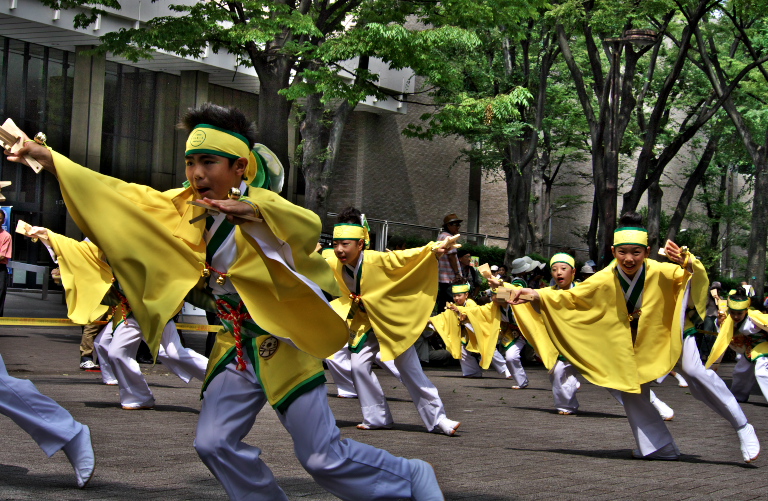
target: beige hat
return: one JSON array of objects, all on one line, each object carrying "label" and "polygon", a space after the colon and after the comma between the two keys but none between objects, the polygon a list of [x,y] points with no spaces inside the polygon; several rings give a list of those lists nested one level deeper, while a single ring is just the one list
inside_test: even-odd
[{"label": "beige hat", "polygon": [[444,225],[455,222],[456,222],[460,223],[464,221],[458,217],[456,213],[452,213],[445,216],[443,222]]}]

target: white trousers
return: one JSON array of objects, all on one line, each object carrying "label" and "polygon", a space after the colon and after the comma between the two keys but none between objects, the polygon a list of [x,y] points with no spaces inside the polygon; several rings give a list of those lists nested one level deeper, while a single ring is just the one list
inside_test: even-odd
[{"label": "white trousers", "polygon": [[573,412],[577,410],[579,406],[576,396],[576,392],[579,386],[577,377],[578,371],[568,362],[558,360],[553,368],[549,373],[549,377],[552,387],[555,408],[559,411],[568,412]]},{"label": "white trousers", "polygon": [[647,383],[642,385],[640,394],[621,392],[612,389],[608,390],[624,407],[631,429],[641,454],[647,456],[670,444],[674,444],[674,440],[665,423],[652,403],[650,385]]},{"label": "white trousers", "polygon": [[0,414],[7,416],[32,437],[42,450],[49,457],[66,445],[82,430],[83,425],[74,419],[69,412],[52,399],[40,393],[31,381],[12,377],[8,373],[1,355],[0,358]]},{"label": "white trousers", "polygon": [[[139,365],[135,358],[138,347],[143,337],[142,333],[134,317],[129,317],[126,321],[120,324],[112,334],[112,339],[108,346],[108,358],[114,375],[118,382],[120,391],[120,401],[123,406],[149,406],[154,405],[154,397],[142,373]],[[158,358],[170,370],[187,383],[194,377],[203,380],[205,376],[207,358],[190,349],[184,348],[181,344],[178,332],[173,321],[167,323],[162,335]]]},{"label": "white trousers", "polygon": [[[372,369],[373,360],[380,349],[375,335],[369,334],[368,338],[358,353],[352,353],[351,357],[353,381],[357,390],[363,416],[363,424],[373,427],[389,426],[394,422],[383,391],[379,382],[374,376]],[[401,380],[408,391],[428,431],[432,431],[445,416],[445,410],[436,388],[424,373],[415,350],[412,346],[393,361],[400,373]]]},{"label": "white trousers", "polygon": [[525,339],[521,336],[506,350],[506,363],[518,386],[523,387],[528,385],[528,379],[521,361],[521,353],[525,345]]},{"label": "white trousers", "polygon": [[[329,405],[325,390],[322,385],[302,395],[292,402],[284,414],[276,414],[293,439],[295,455],[305,469],[319,485],[339,498],[346,500],[372,499],[377,501],[411,497],[411,482],[410,467],[406,459],[394,456],[383,450],[348,439],[342,439]],[[288,499],[277,483],[271,471],[260,458],[261,450],[242,441],[252,428],[257,415],[267,401],[266,397],[246,356],[246,371],[237,371],[235,362],[230,363],[223,372],[214,377],[205,391],[199,418],[194,446],[203,462],[221,483],[231,500],[248,500],[271,501]]]},{"label": "white trousers", "polygon": [[[483,377],[483,372],[477,357],[474,353],[468,352],[464,346],[462,346],[460,363],[462,371],[462,376],[467,377],[479,378]],[[493,355],[491,363],[491,367],[501,374],[505,377],[510,377],[510,373],[503,356],[496,350]]]},{"label": "white trousers", "polygon": [[[347,345],[334,354],[333,358],[326,359],[326,364],[334,382],[337,387],[337,392],[340,397],[352,398],[357,397],[357,393],[352,376],[351,363],[351,353]],[[381,362],[380,351],[376,356],[375,361],[378,366],[384,369],[397,379],[401,380],[399,372],[393,361]],[[377,378],[374,373],[372,378]]]},{"label": "white trousers", "polygon": [[680,366],[680,372],[688,383],[688,387],[692,395],[728,421],[737,430],[741,428],[747,424],[747,419],[737,400],[716,372],[706,368],[701,361],[696,341],[694,336],[688,336],[684,340]]},{"label": "white trousers", "polygon": [[94,349],[97,354],[103,383],[109,385],[115,385],[119,383],[113,371],[112,365],[109,360],[109,347],[113,338],[113,325],[110,320],[102,329],[98,335],[94,340]]},{"label": "white trousers", "polygon": [[749,398],[752,387],[757,382],[764,396],[768,401],[768,358],[764,357],[759,358],[754,362],[750,362],[746,356],[742,355],[733,369],[731,390],[737,401],[746,402]]}]

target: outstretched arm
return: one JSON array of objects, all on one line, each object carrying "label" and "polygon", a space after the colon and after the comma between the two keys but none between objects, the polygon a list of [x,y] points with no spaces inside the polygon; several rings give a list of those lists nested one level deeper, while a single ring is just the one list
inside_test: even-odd
[{"label": "outstretched arm", "polygon": [[15,154],[8,150],[3,151],[9,161],[17,162],[29,166],[27,162],[23,157],[27,155],[38,161],[42,165],[44,169],[56,175],[56,170],[50,150],[42,145],[30,140],[26,134],[22,134],[23,146]]}]

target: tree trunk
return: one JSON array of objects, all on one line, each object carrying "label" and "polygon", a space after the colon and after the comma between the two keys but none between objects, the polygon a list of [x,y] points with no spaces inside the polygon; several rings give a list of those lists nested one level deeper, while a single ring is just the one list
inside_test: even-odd
[{"label": "tree trunk", "polygon": [[758,156],[755,163],[754,197],[752,213],[750,239],[748,249],[748,265],[747,270],[748,280],[755,290],[755,297],[762,303],[764,295],[766,268],[766,241],[768,237],[768,189],[768,160],[765,155],[768,144],[768,139],[765,144],[759,147]]},{"label": "tree trunk", "polygon": [[[290,169],[289,150],[289,116],[293,104],[277,92],[288,87],[289,68],[283,69],[284,64],[275,66],[274,71],[259,71],[257,67],[260,84],[257,126],[258,130],[258,141],[274,152],[283,165],[285,172],[285,178],[288,179]],[[283,196],[289,188],[286,183],[283,189]]]},{"label": "tree trunk", "polygon": [[598,253],[599,251],[597,243],[597,238],[599,219],[599,205],[597,192],[595,192],[593,199],[592,213],[591,216],[590,223],[587,234],[587,243],[589,251],[589,257],[593,262],[597,263],[598,259]]},{"label": "tree trunk", "polygon": [[661,216],[662,208],[663,191],[660,186],[658,180],[650,185],[648,192],[648,217],[647,226],[649,241],[648,243],[651,250],[651,255],[655,255],[659,248],[660,244]]},{"label": "tree trunk", "polygon": [[505,264],[509,264],[513,259],[523,256],[526,252],[528,219],[528,207],[530,196],[532,172],[532,161],[522,166],[515,162],[520,156],[517,145],[513,143],[507,147],[508,158],[504,162],[504,168],[507,191],[509,222],[508,234],[509,238],[505,256]]}]

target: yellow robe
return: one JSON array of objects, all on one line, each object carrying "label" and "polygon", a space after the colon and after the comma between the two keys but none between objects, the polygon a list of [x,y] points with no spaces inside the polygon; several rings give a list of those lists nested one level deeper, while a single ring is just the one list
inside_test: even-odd
[{"label": "yellow robe", "polygon": [[97,321],[108,309],[108,305],[101,304],[105,295],[112,286],[113,277],[111,268],[103,259],[103,254],[99,248],[91,242],[83,241],[77,241],[49,230],[48,236],[51,247],[56,255],[61,274],[61,278],[68,309],[67,315],[74,323],[83,325]]},{"label": "yellow robe", "polygon": [[332,267],[342,295],[332,303],[341,318],[347,319],[352,336],[358,341],[372,328],[379,342],[382,361],[393,360],[412,346],[423,331],[429,319],[437,297],[438,281],[438,262],[431,250],[432,243],[423,247],[390,252],[364,251],[360,274],[360,294],[366,313],[353,309],[353,302],[342,275],[344,265],[334,255],[326,254],[327,263]]},{"label": "yellow robe", "polygon": [[[722,356],[728,347],[734,340],[734,333],[736,326],[731,316],[728,314],[721,327],[706,364],[707,369]],[[750,361],[754,361],[758,358],[768,356],[768,342],[761,342],[750,348],[749,353],[744,352]],[[764,329],[768,326],[768,314],[764,314],[750,308],[748,315],[753,322]],[[736,336],[737,340],[743,336]],[[768,336],[764,331],[764,337]]]},{"label": "yellow robe", "polygon": [[[641,385],[669,373],[681,355],[684,296],[691,274],[676,264],[662,263],[646,258],[646,273],[637,338],[633,344],[625,298],[617,276],[616,261],[576,287],[568,290],[540,289],[539,293],[541,300],[541,315],[554,346],[564,356],[593,384],[631,393],[639,393]],[[698,310],[697,298],[706,297],[706,271],[698,260],[693,259],[694,275],[700,275],[694,285],[705,288],[704,292],[692,290],[693,301]]]},{"label": "yellow robe", "polygon": [[[432,316],[429,320],[432,325],[445,344],[446,348],[454,359],[461,359],[461,349],[463,342],[463,338],[470,338],[474,341],[466,345],[472,344],[473,348],[477,344],[474,339],[474,334],[470,332],[461,324],[458,314],[452,310],[447,309],[439,314]],[[467,308],[477,307],[477,304],[469,298],[463,306],[458,307],[462,312]]]},{"label": "yellow robe", "polygon": [[[182,304],[186,294],[200,281],[202,264],[205,260],[204,219],[190,225],[189,220],[203,213],[204,209],[185,203],[199,198],[192,188],[160,192],[148,187],[129,183],[103,175],[78,165],[56,152],[52,152],[63,196],[69,211],[78,226],[107,256],[152,351],[156,356],[164,326]],[[291,339],[299,348],[316,357],[323,358],[337,351],[347,339],[347,328],[323,299],[301,280],[265,255],[252,238],[238,229],[238,258],[230,270],[231,277],[249,311],[262,327],[278,336]],[[248,198],[258,206],[263,219],[275,236],[289,245],[294,268],[330,294],[338,293],[333,276],[320,256],[314,252],[321,228],[319,218],[310,211],[296,206],[267,190],[251,189]]]}]

